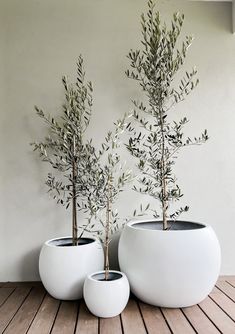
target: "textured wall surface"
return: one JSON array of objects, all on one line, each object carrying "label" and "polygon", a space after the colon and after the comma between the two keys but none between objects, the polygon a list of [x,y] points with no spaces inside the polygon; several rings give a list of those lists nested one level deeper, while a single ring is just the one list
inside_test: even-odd
[{"label": "textured wall surface", "polygon": [[[46,131],[35,115],[33,108],[35,103],[54,115],[59,114],[63,98],[61,75],[68,74],[72,81],[75,76],[75,66],[76,58],[81,52],[84,56],[87,76],[94,83],[94,111],[89,133],[97,143],[101,141],[106,132],[122,113],[131,109],[130,98],[139,97],[139,90],[134,83],[125,78],[124,72],[128,65],[126,55],[129,49],[139,47],[140,28],[139,17],[145,6],[145,0],[69,0],[65,1],[59,0],[40,1],[36,0],[2,0],[0,4],[0,119],[0,153],[0,281],[13,280],[31,280],[38,279],[37,261],[40,247],[45,240],[58,236],[70,234],[70,213],[58,206],[47,196],[44,181],[48,168],[32,153],[29,143],[36,139],[40,139]],[[234,166],[235,161],[235,37],[231,33],[231,3],[195,2],[181,2],[166,0],[158,3],[163,15],[167,21],[174,10],[178,9],[184,12],[186,17],[183,33],[195,35],[195,40],[189,52],[186,69],[196,65],[199,71],[200,85],[185,102],[181,103],[172,113],[176,120],[185,115],[190,119],[187,129],[188,134],[197,135],[205,128],[209,129],[210,141],[205,145],[185,150],[181,153],[176,170],[184,196],[182,203],[190,205],[190,210],[185,219],[204,222],[212,225],[221,242],[223,260],[221,274],[235,274],[234,256],[235,252],[235,198],[234,194],[235,184]],[[130,215],[132,210],[142,201],[149,200],[133,192],[123,193],[118,204],[123,217]]]}]

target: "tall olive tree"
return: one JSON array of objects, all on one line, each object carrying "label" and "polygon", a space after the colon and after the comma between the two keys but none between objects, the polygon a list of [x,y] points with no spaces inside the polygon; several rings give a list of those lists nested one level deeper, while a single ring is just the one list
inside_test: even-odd
[{"label": "tall olive tree", "polygon": [[81,210],[80,202],[89,195],[89,187],[87,183],[87,177],[97,162],[97,157],[94,153],[94,149],[91,142],[84,140],[84,135],[90,122],[92,103],[92,86],[91,82],[85,82],[85,73],[83,67],[83,59],[80,55],[77,62],[77,76],[75,84],[68,84],[66,77],[62,78],[65,94],[65,101],[62,108],[62,115],[58,119],[48,116],[39,108],[35,107],[38,116],[46,123],[48,130],[48,134],[42,142],[38,142],[32,143],[34,150],[38,152],[42,161],[49,163],[55,174],[49,173],[46,182],[49,191],[57,202],[68,208],[71,204],[72,210],[72,233],[73,245],[77,245],[79,237],[78,233],[77,210]]},{"label": "tall olive tree", "polygon": [[[198,83],[196,77],[197,71],[194,69],[179,76],[187,54],[188,49],[192,42],[192,37],[186,36],[183,41],[179,42],[180,34],[184,19],[184,14],[174,13],[170,27],[161,22],[160,13],[155,10],[155,5],[152,0],[149,0],[147,15],[142,14],[141,18],[142,34],[141,42],[143,47],[141,50],[131,50],[128,55],[130,62],[130,68],[126,72],[127,77],[137,82],[145,96],[144,102],[134,100],[134,118],[140,127],[129,125],[128,127],[131,133],[128,146],[130,153],[138,159],[138,167],[141,172],[140,187],[134,187],[137,191],[151,196],[161,203],[161,213],[164,231],[168,229],[168,220],[174,220],[183,212],[188,210],[188,206],[179,209],[174,212],[169,212],[171,203],[179,200],[183,196],[177,183],[177,179],[172,170],[179,152],[181,148],[204,143],[208,138],[206,129],[200,137],[192,139],[184,136],[183,131],[185,124],[189,121],[184,117],[178,121],[170,121],[169,117],[172,113],[174,106],[185,99],[194,89]],[[159,216],[156,211],[154,215]]]}]

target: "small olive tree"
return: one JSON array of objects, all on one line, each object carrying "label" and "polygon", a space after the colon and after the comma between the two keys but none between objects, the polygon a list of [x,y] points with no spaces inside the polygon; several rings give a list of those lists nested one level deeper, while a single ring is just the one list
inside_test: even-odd
[{"label": "small olive tree", "polygon": [[68,84],[66,77],[61,78],[65,92],[65,102],[62,109],[62,115],[58,120],[45,114],[41,109],[35,107],[37,114],[47,125],[49,133],[45,138],[43,142],[38,142],[32,143],[34,150],[38,152],[42,161],[49,163],[56,174],[49,173],[47,177],[46,183],[49,192],[58,203],[66,207],[72,206],[72,239],[73,245],[77,245],[78,241],[82,234],[78,235],[77,211],[82,209],[79,202],[88,196],[90,191],[87,182],[87,175],[89,175],[97,161],[91,141],[84,141],[84,135],[90,122],[92,103],[92,86],[91,82],[85,82],[85,73],[83,67],[83,59],[80,55],[77,62],[77,78],[75,84]]},{"label": "small olive tree", "polygon": [[[130,169],[126,168],[122,162],[120,149],[121,143],[120,137],[127,125],[126,121],[129,115],[125,115],[124,117],[116,122],[114,131],[108,133],[103,144],[101,149],[96,149],[94,154],[98,157],[97,162],[93,170],[89,175],[87,181],[89,185],[90,191],[89,195],[83,204],[83,208],[89,215],[90,225],[84,227],[88,232],[96,233],[104,245],[105,257],[105,262],[104,266],[105,272],[105,280],[109,280],[109,246],[111,239],[111,235],[115,232],[119,230],[120,226],[118,211],[114,208],[115,202],[118,196],[123,190],[124,186],[134,178]],[[90,223],[94,220],[94,224]]]},{"label": "small olive tree", "polygon": [[[192,37],[187,36],[178,48],[177,44],[185,16],[175,12],[169,29],[161,20],[159,12],[154,9],[155,5],[152,0],[148,0],[147,17],[143,13],[141,17],[142,33],[142,38],[141,42],[143,46],[142,50],[131,50],[128,55],[130,62],[130,68],[126,72],[127,77],[136,81],[140,86],[145,95],[145,100],[147,103],[134,100],[134,118],[140,126],[140,129],[129,124],[128,127],[131,133],[128,146],[129,152],[138,159],[138,167],[141,173],[139,180],[141,186],[133,188],[141,193],[149,195],[161,203],[161,207],[163,224],[163,229],[168,230],[168,220],[174,220],[183,212],[188,210],[188,206],[181,207],[174,212],[169,213],[169,207],[170,203],[177,201],[183,196],[177,182],[177,180],[172,170],[179,152],[181,148],[202,143],[208,139],[207,131],[205,130],[200,137],[192,139],[188,138],[183,135],[183,128],[188,121],[186,116],[179,121],[169,121],[170,110],[178,103],[184,100],[186,96],[192,92],[198,83],[198,79],[195,78],[197,72],[194,68],[190,73],[186,71],[180,80],[178,75],[186,57],[187,51],[192,42]],[[159,217],[157,210],[153,210],[155,217]]]}]

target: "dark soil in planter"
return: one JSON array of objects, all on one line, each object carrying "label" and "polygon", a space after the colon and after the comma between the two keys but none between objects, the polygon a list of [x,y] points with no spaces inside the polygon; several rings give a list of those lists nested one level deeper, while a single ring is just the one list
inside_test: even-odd
[{"label": "dark soil in planter", "polygon": [[[206,227],[205,225],[198,223],[191,222],[187,221],[168,221],[169,229],[167,230],[174,231],[179,231],[192,230],[204,228]],[[138,229],[155,230],[163,230],[163,226],[161,221],[149,221],[147,222],[135,223],[131,226],[134,228]]]},{"label": "dark soil in planter", "polygon": [[119,279],[123,277],[121,273],[119,273],[109,272],[109,275],[107,280],[105,280],[105,273],[99,273],[92,276],[92,278],[98,281],[114,281]]},{"label": "dark soil in planter", "polygon": [[[73,246],[72,239],[70,238],[60,238],[62,239],[52,240],[50,243],[51,245],[61,247]],[[91,238],[82,238],[78,240],[78,245],[75,246],[79,246],[89,244],[95,242],[95,240]]]}]

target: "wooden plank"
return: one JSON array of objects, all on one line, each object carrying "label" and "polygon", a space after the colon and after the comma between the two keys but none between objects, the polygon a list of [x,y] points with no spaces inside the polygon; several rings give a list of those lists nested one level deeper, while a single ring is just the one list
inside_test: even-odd
[{"label": "wooden plank", "polygon": [[161,310],[157,307],[152,306],[141,302],[139,302],[140,309],[148,332],[148,334],[170,334],[171,332],[167,324],[165,319],[162,314]]},{"label": "wooden plank", "polygon": [[225,275],[220,275],[218,279],[218,281],[226,281],[226,280],[234,277],[235,276]]},{"label": "wooden plank", "polygon": [[198,333],[203,334],[218,334],[220,333],[216,327],[214,325],[197,305],[194,306],[181,309],[189,321]]},{"label": "wooden plank", "polygon": [[14,288],[0,288],[0,306],[4,303],[14,290]]},{"label": "wooden plank", "polygon": [[45,290],[42,288],[33,288],[22,305],[9,325],[6,329],[4,333],[5,334],[12,334],[19,333],[23,334],[26,333],[32,321],[36,314],[45,295]]},{"label": "wooden plank", "polygon": [[214,302],[215,302],[232,318],[235,322],[235,303],[220,290],[219,289],[215,287],[211,293],[210,296]]},{"label": "wooden plank", "polygon": [[29,293],[30,292],[30,288],[24,287],[20,288],[16,288],[15,290],[1,307],[0,310],[0,332],[2,332],[7,326],[25,299]]},{"label": "wooden plank", "polygon": [[74,332],[77,318],[78,302],[74,302],[74,301],[69,302],[63,301],[61,304],[60,308],[58,313],[51,333],[54,334],[73,334]]},{"label": "wooden plank", "polygon": [[40,307],[38,312],[35,317],[29,329],[28,334],[42,334],[46,333],[46,334],[50,333],[50,331],[53,325],[60,303],[60,301],[53,298],[47,294]]},{"label": "wooden plank", "polygon": [[211,298],[207,298],[199,304],[200,308],[204,311],[207,316],[214,324],[223,334],[234,334],[235,332],[235,324],[224,312]]},{"label": "wooden plank", "polygon": [[165,317],[167,322],[171,329],[174,334],[194,334],[195,332],[191,325],[190,324],[185,317],[181,310],[179,309],[162,308],[162,311]]},{"label": "wooden plank", "polygon": [[98,318],[92,315],[87,308],[84,301],[81,301],[80,307],[79,310],[78,321],[76,330],[75,334],[98,334]]},{"label": "wooden plank", "polygon": [[108,319],[101,318],[100,321],[100,327],[99,334],[122,334],[122,330],[121,325],[120,316],[115,316],[117,317],[107,318]]},{"label": "wooden plank", "polygon": [[233,276],[228,277],[225,281],[227,282],[234,287],[235,287],[235,277]]},{"label": "wooden plank", "polygon": [[225,294],[234,301],[235,301],[235,288],[227,282],[217,282],[216,286]]},{"label": "wooden plank", "polygon": [[27,281],[23,282],[6,282],[4,285],[4,287],[10,287],[14,288],[19,287],[41,287],[43,286],[41,281]]},{"label": "wooden plank", "polygon": [[121,316],[123,327],[124,333],[127,334],[131,334],[135,333],[142,334],[146,334],[145,326],[144,325],[137,303],[134,299],[130,299],[125,309],[122,313]]}]

